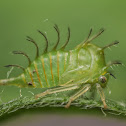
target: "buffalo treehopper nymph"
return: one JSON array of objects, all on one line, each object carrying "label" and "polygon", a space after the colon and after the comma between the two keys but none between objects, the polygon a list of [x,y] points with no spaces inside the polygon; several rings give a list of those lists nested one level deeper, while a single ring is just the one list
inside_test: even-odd
[{"label": "buffalo treehopper nymph", "polygon": [[13,85],[21,87],[45,88],[47,88],[47,90],[39,94],[35,95],[35,98],[39,98],[49,94],[71,90],[73,90],[78,89],[78,90],[74,95],[70,97],[69,101],[65,107],[67,108],[70,106],[71,102],[78,98],[78,97],[82,95],[92,88],[96,88],[97,89],[99,93],[105,109],[107,107],[103,90],[106,86],[110,75],[115,76],[108,72],[108,68],[114,64],[121,64],[121,63],[117,61],[113,61],[107,64],[106,65],[104,54],[104,50],[109,47],[119,43],[120,42],[116,41],[108,45],[103,47],[99,47],[95,45],[90,43],[93,40],[99,36],[104,30],[105,29],[101,29],[97,34],[92,37],[90,37],[92,32],[92,28],[90,31],[85,41],[78,45],[72,50],[66,51],[64,50],[69,41],[70,37],[70,28],[68,28],[68,36],[67,40],[63,46],[58,50],[56,50],[60,40],[60,34],[59,29],[57,25],[55,25],[54,28],[56,30],[58,37],[57,42],[52,51],[48,51],[48,40],[45,34],[38,30],[39,33],[44,37],[46,42],[46,46],[43,54],[39,56],[39,50],[37,44],[34,39],[30,38],[32,37],[27,36],[28,41],[33,43],[36,47],[37,51],[35,60],[32,63],[31,61],[27,54],[21,51],[13,51],[14,54],[21,54],[27,57],[29,64],[29,65],[25,70],[22,66],[16,65],[8,65],[5,67],[17,67],[22,69],[23,73],[17,77],[12,78],[8,79],[0,80],[0,85]]}]

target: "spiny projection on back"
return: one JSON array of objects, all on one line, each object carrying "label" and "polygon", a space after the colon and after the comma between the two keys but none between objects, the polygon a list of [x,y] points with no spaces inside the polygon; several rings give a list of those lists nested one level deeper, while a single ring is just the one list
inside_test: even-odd
[{"label": "spiny projection on back", "polygon": [[113,76],[115,79],[115,76],[111,73],[108,70],[109,67],[115,64],[122,64],[118,61],[110,61],[112,62],[106,64],[104,54],[104,50],[109,47],[119,43],[117,40],[112,43],[103,47],[99,47],[95,45],[90,43],[93,40],[103,33],[104,29],[102,29],[95,35],[91,37],[90,37],[92,33],[92,28],[90,31],[87,38],[81,43],[74,48],[74,49],[67,51],[64,50],[68,43],[70,38],[70,29],[68,26],[68,35],[67,39],[65,43],[61,48],[57,50],[57,47],[60,41],[60,34],[59,29],[57,25],[55,25],[54,28],[58,36],[57,41],[52,51],[48,51],[48,40],[45,34],[39,30],[38,31],[44,38],[46,42],[46,45],[42,55],[39,55],[39,49],[37,44],[34,39],[28,36],[27,35],[27,40],[35,45],[36,49],[36,57],[34,61],[31,61],[27,54],[21,51],[13,51],[14,54],[20,54],[25,56],[28,60],[29,64],[27,68],[26,69],[21,66],[12,64],[13,65],[8,65],[5,67],[17,67],[22,69],[23,73],[17,77],[12,78],[8,79],[0,80],[0,85],[13,85],[21,87],[43,88],[47,88],[47,90],[46,91],[39,94],[35,95],[35,98],[39,98],[49,94],[71,90],[75,91],[75,89],[79,89],[78,90],[74,95],[70,97],[69,101],[65,107],[67,108],[70,106],[71,102],[78,98],[80,96],[87,92],[89,90],[93,88],[97,89],[99,93],[105,109],[107,107],[104,94],[102,89],[106,87],[109,77],[109,75]]}]

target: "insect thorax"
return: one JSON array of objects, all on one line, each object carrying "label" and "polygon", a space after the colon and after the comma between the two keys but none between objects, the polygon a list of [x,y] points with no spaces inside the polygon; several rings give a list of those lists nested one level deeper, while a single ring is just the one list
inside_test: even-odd
[{"label": "insect thorax", "polygon": [[71,83],[76,84],[89,83],[93,84],[97,81],[99,76],[106,71],[105,67],[106,65],[105,60],[104,53],[102,49],[92,44],[87,44],[89,45],[86,45],[82,48],[75,50],[70,51],[70,54],[69,65],[66,70],[62,75],[60,79],[60,83],[66,83],[71,80],[70,84]]}]

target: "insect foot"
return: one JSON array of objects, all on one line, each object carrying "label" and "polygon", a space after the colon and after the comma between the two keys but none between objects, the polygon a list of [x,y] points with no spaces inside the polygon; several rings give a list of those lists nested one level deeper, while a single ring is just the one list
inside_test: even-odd
[{"label": "insect foot", "polygon": [[73,100],[74,99],[70,99],[68,103],[67,104],[66,106],[65,104],[65,108],[69,108],[71,104],[71,103]]},{"label": "insect foot", "polygon": [[106,103],[105,105],[104,103],[104,109],[107,109],[108,108]]}]

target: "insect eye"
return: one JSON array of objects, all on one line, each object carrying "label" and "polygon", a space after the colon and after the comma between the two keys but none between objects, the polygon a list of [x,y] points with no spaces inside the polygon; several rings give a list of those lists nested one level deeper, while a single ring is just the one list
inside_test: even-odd
[{"label": "insect eye", "polygon": [[101,76],[99,79],[100,82],[102,83],[106,83],[107,82],[107,78],[105,76]]}]

